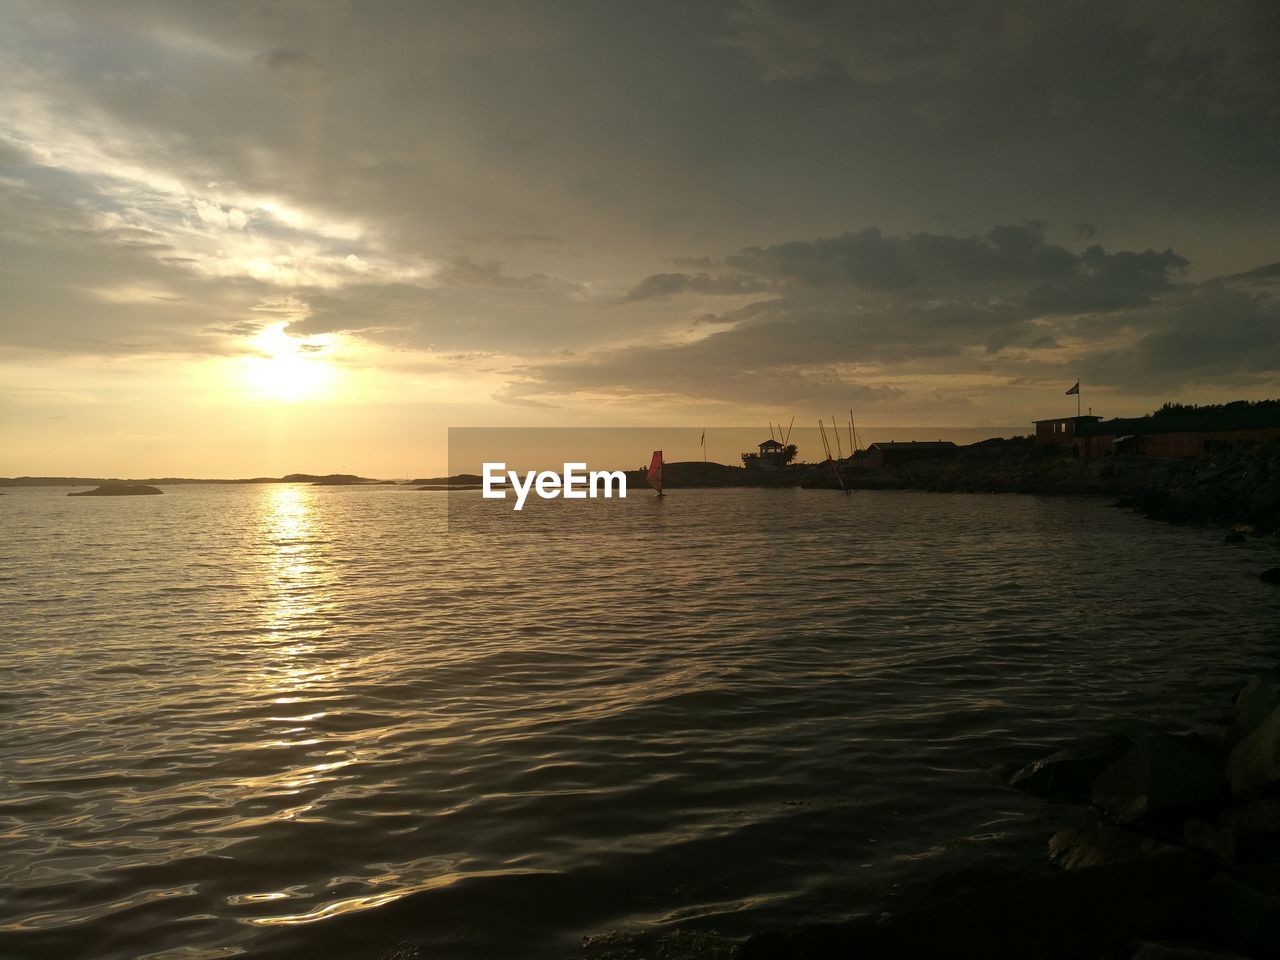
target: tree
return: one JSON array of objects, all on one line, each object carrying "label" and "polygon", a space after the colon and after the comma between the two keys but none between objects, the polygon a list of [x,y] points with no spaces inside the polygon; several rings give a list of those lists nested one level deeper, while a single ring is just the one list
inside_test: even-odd
[{"label": "tree", "polygon": [[797,455],[798,450],[796,444],[787,444],[782,453],[782,464],[786,465],[792,462]]}]

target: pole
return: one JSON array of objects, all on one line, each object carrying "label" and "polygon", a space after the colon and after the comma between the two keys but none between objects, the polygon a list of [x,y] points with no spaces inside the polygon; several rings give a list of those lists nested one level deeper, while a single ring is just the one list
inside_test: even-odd
[{"label": "pole", "polygon": [[[1081,405],[1081,391],[1077,388],[1077,419],[1080,415]],[[1078,379],[1077,384],[1081,383]]]}]

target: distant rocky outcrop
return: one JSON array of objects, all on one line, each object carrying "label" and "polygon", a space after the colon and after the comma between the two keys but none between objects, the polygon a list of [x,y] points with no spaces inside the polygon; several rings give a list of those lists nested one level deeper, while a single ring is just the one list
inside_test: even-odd
[{"label": "distant rocky outcrop", "polygon": [[408,482],[418,490],[459,490],[478,489],[482,484],[482,477],[474,474],[460,474],[446,477],[426,478],[416,479]]},{"label": "distant rocky outcrop", "polygon": [[[280,477],[258,477],[231,479],[209,478],[161,477],[146,478],[127,482],[137,484],[190,485],[262,484],[285,483],[342,484],[389,484],[395,481],[379,480],[344,474],[317,475],[300,473],[295,473]],[[124,482],[113,478],[91,477],[20,476],[11,478],[0,478],[0,487],[51,486],[79,486],[117,484]]]},{"label": "distant rocky outcrop", "polygon": [[76,497],[81,496],[117,496],[156,495],[164,493],[161,489],[148,485],[123,482],[119,483],[105,483],[95,489],[68,493],[68,496]]}]

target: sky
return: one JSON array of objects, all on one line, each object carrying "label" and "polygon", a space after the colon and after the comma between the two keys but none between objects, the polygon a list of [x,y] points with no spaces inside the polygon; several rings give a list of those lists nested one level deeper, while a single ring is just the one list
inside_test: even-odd
[{"label": "sky", "polygon": [[1102,416],[1141,415],[1167,400],[1203,402],[1280,396],[1280,5],[1126,0],[1059,2],[529,2],[0,2],[0,474],[245,477],[309,471],[410,478],[443,472],[448,427],[756,426],[854,413],[861,428],[1026,432],[1032,419],[1075,413],[1065,389],[1080,379],[1083,404]]}]

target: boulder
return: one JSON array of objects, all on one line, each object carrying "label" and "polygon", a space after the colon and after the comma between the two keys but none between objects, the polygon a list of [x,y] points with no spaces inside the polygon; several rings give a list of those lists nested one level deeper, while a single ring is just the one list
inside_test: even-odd
[{"label": "boulder", "polygon": [[1232,791],[1239,795],[1280,781],[1280,706],[1277,706],[1246,736],[1232,749],[1227,762],[1227,775]]},{"label": "boulder", "polygon": [[1280,956],[1280,899],[1242,883],[1225,872],[1209,884],[1204,904],[1205,915],[1217,937],[1239,949],[1256,952],[1261,956]]},{"label": "boulder", "polygon": [[1234,715],[1230,734],[1233,742],[1239,741],[1259,726],[1276,707],[1280,707],[1280,675],[1273,673],[1253,678],[1244,685],[1236,696],[1234,704]]},{"label": "boulder", "polygon": [[1047,798],[1086,803],[1090,798],[1094,782],[1099,774],[1131,748],[1133,742],[1123,735],[1108,735],[1083,740],[1024,766],[1014,774],[1010,781],[1013,786]]},{"label": "boulder", "polygon": [[1223,791],[1223,778],[1209,750],[1191,738],[1158,733],[1140,737],[1127,752],[1101,773],[1092,790],[1092,801],[1109,817],[1119,823],[1130,823],[1149,816],[1176,811],[1190,810],[1211,803],[1219,798]]},{"label": "boulder", "polygon": [[1229,826],[1212,824],[1196,819],[1190,819],[1183,826],[1183,840],[1187,847],[1210,855],[1229,864],[1234,863],[1237,857],[1238,839],[1237,831]]},{"label": "boulder", "polygon": [[1230,808],[1220,817],[1223,827],[1232,831],[1236,838],[1236,846],[1242,860],[1249,861],[1273,861],[1280,858],[1280,799],[1267,799]]},{"label": "boulder", "polygon": [[1076,825],[1059,831],[1049,841],[1049,859],[1064,870],[1076,870],[1170,851],[1176,848],[1153,838],[1143,836],[1096,818],[1090,818]]},{"label": "boulder", "polygon": [[752,936],[741,945],[738,960],[843,960],[856,957],[981,957],[985,960],[1075,960],[1110,955],[1133,940],[1183,934],[1186,921],[1195,919],[1210,870],[1207,860],[1187,851],[1179,850],[1082,869],[1058,872],[967,892],[937,904],[920,907],[873,922],[810,926]]},{"label": "boulder", "polygon": [[1229,950],[1200,944],[1165,941],[1144,941],[1139,944],[1131,960],[1249,960],[1245,955]]}]

